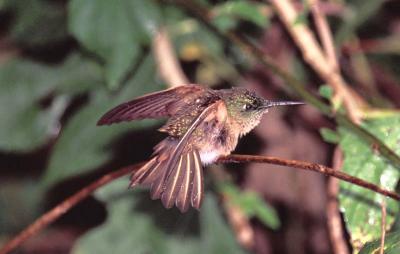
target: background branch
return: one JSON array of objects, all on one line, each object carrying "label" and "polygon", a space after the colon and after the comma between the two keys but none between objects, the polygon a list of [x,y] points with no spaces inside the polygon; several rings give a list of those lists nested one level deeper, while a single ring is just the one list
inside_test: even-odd
[{"label": "background branch", "polygon": [[[284,69],[277,65],[275,61],[265,54],[259,47],[252,43],[249,39],[234,32],[221,33],[211,22],[211,15],[209,13],[208,9],[191,0],[173,0],[172,3],[176,4],[188,12],[202,22],[219,36],[228,42],[233,43],[239,47],[242,51],[250,56],[265,67],[271,69],[276,74],[305,101],[320,110],[320,112],[330,117],[334,117],[330,106],[325,103],[313,94],[307,90],[303,84]],[[355,124],[345,115],[340,112],[336,112],[335,117],[336,121],[342,126],[347,128],[360,138],[372,146],[373,145],[381,154],[384,157],[390,161],[392,165],[400,169],[400,157],[384,143],[365,129]],[[158,0],[165,2],[171,2],[166,0]]]},{"label": "background branch", "polygon": [[381,217],[382,215],[381,224],[381,234],[380,245],[380,249],[379,253],[382,254],[384,254],[385,237],[386,233],[386,215],[387,217],[386,204],[384,198],[381,203]]},{"label": "background branch", "polygon": [[[333,253],[338,254],[348,254],[350,253],[347,242],[345,238],[344,229],[342,225],[342,221],[339,208],[338,196],[340,188],[338,179],[333,177],[329,177],[327,185],[327,194],[328,196],[326,213],[327,219],[327,223],[328,231],[332,246]],[[341,170],[343,162],[343,154],[338,145],[335,149],[333,156],[333,169],[339,171]]]},{"label": "background branch", "polygon": [[320,0],[309,0],[310,7],[314,20],[318,34],[320,38],[327,61],[331,66],[334,71],[339,71],[339,67],[337,57],[333,40],[331,31],[325,15],[321,10],[320,5]]},{"label": "background branch", "polygon": [[176,57],[168,35],[167,31],[165,27],[160,27],[156,33],[153,40],[153,47],[154,57],[156,61],[158,70],[161,77],[165,80],[169,87],[173,87],[190,83],[180,67],[179,63]]},{"label": "background branch", "polygon": [[[270,2],[274,5],[279,17],[282,21],[294,40],[296,44],[302,53],[304,60],[334,89],[335,93],[334,99],[337,101],[343,101],[345,107],[350,117],[354,122],[359,124],[361,122],[362,114],[361,107],[366,107],[366,102],[350,88],[341,75],[339,69],[334,67],[323,52],[310,28],[305,23],[295,23],[299,15],[293,5],[289,0],[271,0]],[[323,22],[322,16],[318,16],[319,26],[321,30],[323,37],[326,41],[328,47],[329,44],[330,30]],[[313,4],[314,14],[317,7]]]},{"label": "background branch", "polygon": [[[66,199],[49,211],[47,212],[9,241],[0,249],[0,254],[6,254],[17,248],[20,245],[29,238],[41,231],[80,202],[90,196],[94,191],[118,178],[128,174],[134,170],[142,166],[144,162],[125,167],[116,171],[105,175],[84,187],[82,189]],[[302,161],[282,159],[281,158],[266,156],[242,155],[237,155],[233,154],[219,159],[217,163],[243,163],[248,162],[265,163],[291,167],[301,169],[317,172],[330,176],[332,176],[345,181],[368,189],[394,199],[400,201],[400,195],[396,193],[383,189],[376,185],[355,177],[349,175],[343,172],[335,170],[320,164],[306,162]]]}]

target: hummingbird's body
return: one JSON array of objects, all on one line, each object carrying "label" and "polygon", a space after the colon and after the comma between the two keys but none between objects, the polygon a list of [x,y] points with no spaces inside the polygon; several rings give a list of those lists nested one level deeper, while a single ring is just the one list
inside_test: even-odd
[{"label": "hummingbird's body", "polygon": [[213,90],[197,85],[185,85],[144,96],[118,106],[107,113],[97,122],[100,125],[145,118],[170,117],[167,123],[158,130],[169,135],[154,148],[153,158],[141,168],[132,174],[130,187],[140,184],[151,186],[151,198],[156,199],[160,198],[165,207],[170,208],[175,204],[182,212],[187,211],[190,205],[196,208],[200,207],[203,194],[203,166],[213,163],[221,156],[230,154],[236,147],[239,137],[246,134],[258,125],[263,115],[270,106],[301,104],[296,102],[274,102],[268,101],[243,88],[237,88],[218,90]]}]

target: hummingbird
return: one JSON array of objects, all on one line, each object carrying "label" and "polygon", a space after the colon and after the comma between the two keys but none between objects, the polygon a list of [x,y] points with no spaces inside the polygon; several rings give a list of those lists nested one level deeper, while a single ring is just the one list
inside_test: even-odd
[{"label": "hummingbird", "polygon": [[201,205],[204,193],[203,178],[203,167],[217,161],[219,157],[229,155],[235,148],[240,137],[248,133],[260,123],[262,117],[270,108],[278,106],[305,104],[301,102],[287,101],[273,101],[267,100],[244,88],[238,87],[227,89],[216,90],[195,84],[188,84],[145,95],[124,103],[110,110],[102,116],[96,125],[108,125],[120,122],[151,118],[169,117],[168,121],[158,130],[169,135],[154,147],[154,152],[149,161],[139,169],[132,173],[130,180],[130,188],[139,185],[150,187],[151,199],[161,199],[163,205],[167,208],[171,208],[175,205],[182,213],[187,211],[190,206],[199,209]]}]

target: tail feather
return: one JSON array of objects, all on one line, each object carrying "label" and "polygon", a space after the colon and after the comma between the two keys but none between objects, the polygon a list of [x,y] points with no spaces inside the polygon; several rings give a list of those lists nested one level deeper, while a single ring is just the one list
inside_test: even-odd
[{"label": "tail feather", "polygon": [[192,182],[193,185],[191,193],[191,205],[197,209],[199,209],[200,208],[203,196],[203,172],[199,153],[196,151],[194,151],[194,172]]},{"label": "tail feather", "polygon": [[149,168],[153,168],[157,161],[157,158],[155,157],[153,158],[139,169],[132,174],[130,178],[130,183],[129,187],[132,188],[139,184],[141,184],[141,181],[145,175],[149,172],[150,172]]},{"label": "tail feather", "polygon": [[165,156],[165,153],[157,155],[132,175],[130,187],[133,187],[139,184],[147,186],[151,186],[151,199],[160,199],[166,208],[170,208],[176,205],[181,212],[186,212],[190,205],[199,210],[202,201],[203,191],[203,171],[198,150],[192,150],[178,157],[177,162],[171,166],[170,158]]},{"label": "tail feather", "polygon": [[183,172],[187,170],[187,155],[183,155],[185,156],[180,156],[179,160],[175,167],[172,170],[170,175],[166,181],[165,182],[165,188],[162,194],[161,198],[163,205],[167,208],[171,208],[174,204],[178,194],[183,182],[183,180],[182,182]]},{"label": "tail feather", "polygon": [[176,205],[179,209],[181,212],[185,212],[189,209],[191,197],[192,188],[193,186],[191,183],[193,178],[195,165],[194,164],[194,157],[193,153],[188,153],[186,162],[187,162],[186,168],[187,169],[182,172],[182,183],[180,187],[179,192],[176,198]]}]

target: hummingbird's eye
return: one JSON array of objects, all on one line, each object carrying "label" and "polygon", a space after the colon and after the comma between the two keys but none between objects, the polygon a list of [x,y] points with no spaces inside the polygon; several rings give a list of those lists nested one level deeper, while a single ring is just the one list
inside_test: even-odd
[{"label": "hummingbird's eye", "polygon": [[243,110],[247,111],[251,109],[252,109],[252,105],[247,103],[246,102],[243,106]]}]

